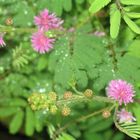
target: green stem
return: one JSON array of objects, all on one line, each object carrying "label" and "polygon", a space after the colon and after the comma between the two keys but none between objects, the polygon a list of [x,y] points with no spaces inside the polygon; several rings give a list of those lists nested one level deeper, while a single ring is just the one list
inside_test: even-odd
[{"label": "green stem", "polygon": [[67,106],[69,104],[82,102],[93,101],[102,102],[114,104],[115,101],[111,99],[110,99],[107,97],[97,96],[93,96],[91,99],[87,98],[83,95],[73,95],[73,97],[69,99],[66,100],[62,99],[58,100],[56,104],[59,106],[66,104]]},{"label": "green stem", "polygon": [[37,31],[37,29],[33,28],[20,28],[10,27],[4,26],[0,26],[0,32],[15,32],[26,33],[24,32],[31,33]]},{"label": "green stem", "polygon": [[101,113],[105,110],[109,108],[107,107],[105,108],[104,108],[98,111],[90,113],[90,114],[80,117],[67,123],[62,127],[58,129],[54,135],[54,137],[58,136],[60,134],[70,126],[71,126],[71,124],[81,121],[83,121],[87,119],[97,115]]}]

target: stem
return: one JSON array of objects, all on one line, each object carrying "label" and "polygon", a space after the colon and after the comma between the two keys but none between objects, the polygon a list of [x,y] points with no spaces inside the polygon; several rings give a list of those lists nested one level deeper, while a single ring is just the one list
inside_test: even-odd
[{"label": "stem", "polygon": [[116,4],[119,10],[121,11],[123,8],[120,2],[120,0],[116,0]]},{"label": "stem", "polygon": [[110,46],[108,46],[110,51],[111,51],[112,62],[114,67],[112,68],[116,71],[118,69],[117,64],[116,51],[115,53],[114,47],[111,41],[109,45]]},{"label": "stem", "polygon": [[15,32],[26,33],[24,32],[31,33],[37,31],[37,29],[33,28],[17,28],[13,27],[1,26],[0,28],[0,32]]},{"label": "stem", "polygon": [[93,96],[91,99],[87,98],[83,95],[73,95],[73,97],[69,99],[66,100],[62,99],[58,100],[56,104],[59,106],[66,104],[68,104],[66,105],[74,103],[79,102],[77,103],[82,102],[93,101],[102,102],[114,104],[115,101],[111,99],[110,99],[107,97],[97,96]]},{"label": "stem", "polygon": [[72,124],[77,122],[86,120],[87,119],[92,117],[101,113],[105,110],[109,108],[107,107],[105,108],[104,108],[98,111],[90,113],[90,114],[80,117],[67,123],[62,127],[57,130],[53,137],[54,137],[54,138],[60,134],[65,130]]}]

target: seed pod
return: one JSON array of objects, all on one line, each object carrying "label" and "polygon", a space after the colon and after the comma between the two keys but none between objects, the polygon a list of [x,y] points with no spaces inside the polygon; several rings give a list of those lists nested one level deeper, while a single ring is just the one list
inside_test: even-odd
[{"label": "seed pod", "polygon": [[63,98],[66,99],[70,99],[72,96],[72,92],[70,91],[68,91],[64,93]]},{"label": "seed pod", "polygon": [[90,89],[86,89],[86,92],[85,90],[84,95],[88,98],[94,97],[93,96],[93,91]]},{"label": "seed pod", "polygon": [[71,109],[68,107],[66,106],[62,108],[62,114],[63,116],[67,116],[70,115]]},{"label": "seed pod", "polygon": [[49,100],[56,101],[57,97],[57,94],[54,92],[49,92],[48,96]]},{"label": "seed pod", "polygon": [[105,118],[109,118],[111,114],[109,110],[105,110],[104,112],[103,110],[102,116]]}]

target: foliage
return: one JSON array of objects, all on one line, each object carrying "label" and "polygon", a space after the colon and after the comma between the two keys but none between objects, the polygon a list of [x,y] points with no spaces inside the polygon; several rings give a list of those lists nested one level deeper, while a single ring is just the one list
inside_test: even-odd
[{"label": "foliage", "polygon": [[[105,139],[106,140],[121,140],[125,139],[125,135],[112,129],[114,121],[118,129],[131,137],[135,139],[139,138],[140,120],[139,114],[140,80],[140,45],[140,0],[85,0],[30,0],[0,0],[1,5],[0,10],[0,32],[7,32],[4,36],[7,47],[0,47],[0,119],[1,123],[8,127],[11,134],[22,133],[27,136],[31,137],[47,129],[50,139],[57,140],[72,140],[79,139],[90,140],[94,138],[97,140]],[[64,20],[64,32],[55,34],[56,40],[53,50],[48,53],[44,54],[39,54],[32,49],[30,40],[32,32],[36,31],[33,20],[34,16],[45,8],[59,16]],[[105,88],[111,79],[123,79],[133,84],[136,90],[135,103],[127,106],[133,112],[137,119],[137,123],[123,124],[119,124],[116,119],[113,121],[114,107],[114,103],[106,97]],[[29,100],[33,95],[37,95],[34,100],[39,108],[35,110],[31,105]],[[109,109],[111,116],[106,119],[101,115],[104,109]],[[93,97],[87,97],[83,94],[86,89],[91,89],[93,92]],[[56,100],[50,101],[48,96],[51,91],[55,92],[57,96]],[[63,100],[63,97],[66,91],[72,91],[72,98]],[[61,109],[71,108],[71,112],[69,116],[64,116]],[[8,25],[6,21],[9,17],[14,22]],[[41,107],[48,102],[49,106]],[[104,35],[96,34],[97,33],[104,33]],[[43,95],[44,101],[40,95]]]}]

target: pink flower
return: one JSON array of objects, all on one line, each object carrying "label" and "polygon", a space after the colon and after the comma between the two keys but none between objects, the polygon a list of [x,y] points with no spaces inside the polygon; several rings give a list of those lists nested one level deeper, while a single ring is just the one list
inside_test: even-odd
[{"label": "pink flower", "polygon": [[51,15],[47,9],[43,10],[45,11],[40,12],[40,15],[39,16],[35,16],[34,21],[37,26],[41,29],[45,29],[43,30],[47,31],[51,29],[53,29],[60,28],[63,22],[61,19],[57,18],[55,14],[54,13],[52,14]]},{"label": "pink flower", "polygon": [[32,40],[31,38],[32,45],[35,51],[40,52],[38,53],[43,53],[48,52],[52,47],[53,49],[53,43],[55,40],[51,38],[49,38],[46,36],[45,35],[43,31],[41,30],[39,30],[39,31],[35,33],[32,35]]},{"label": "pink flower", "polygon": [[121,123],[130,123],[134,121],[136,121],[136,120],[135,116],[134,118],[131,112],[127,112],[125,109],[121,109],[123,110],[117,112],[117,118],[120,124]]},{"label": "pink flower", "polygon": [[129,83],[128,83],[125,81],[118,79],[120,80],[114,80],[110,81],[110,82],[107,88],[106,89],[108,98],[109,96],[110,98],[118,101],[121,106],[123,102],[126,106],[127,103],[133,102],[133,96],[135,96],[134,94],[135,92],[133,86]]},{"label": "pink flower", "polygon": [[1,32],[0,37],[0,46],[2,46],[2,47],[6,45],[3,39],[3,34]]}]

